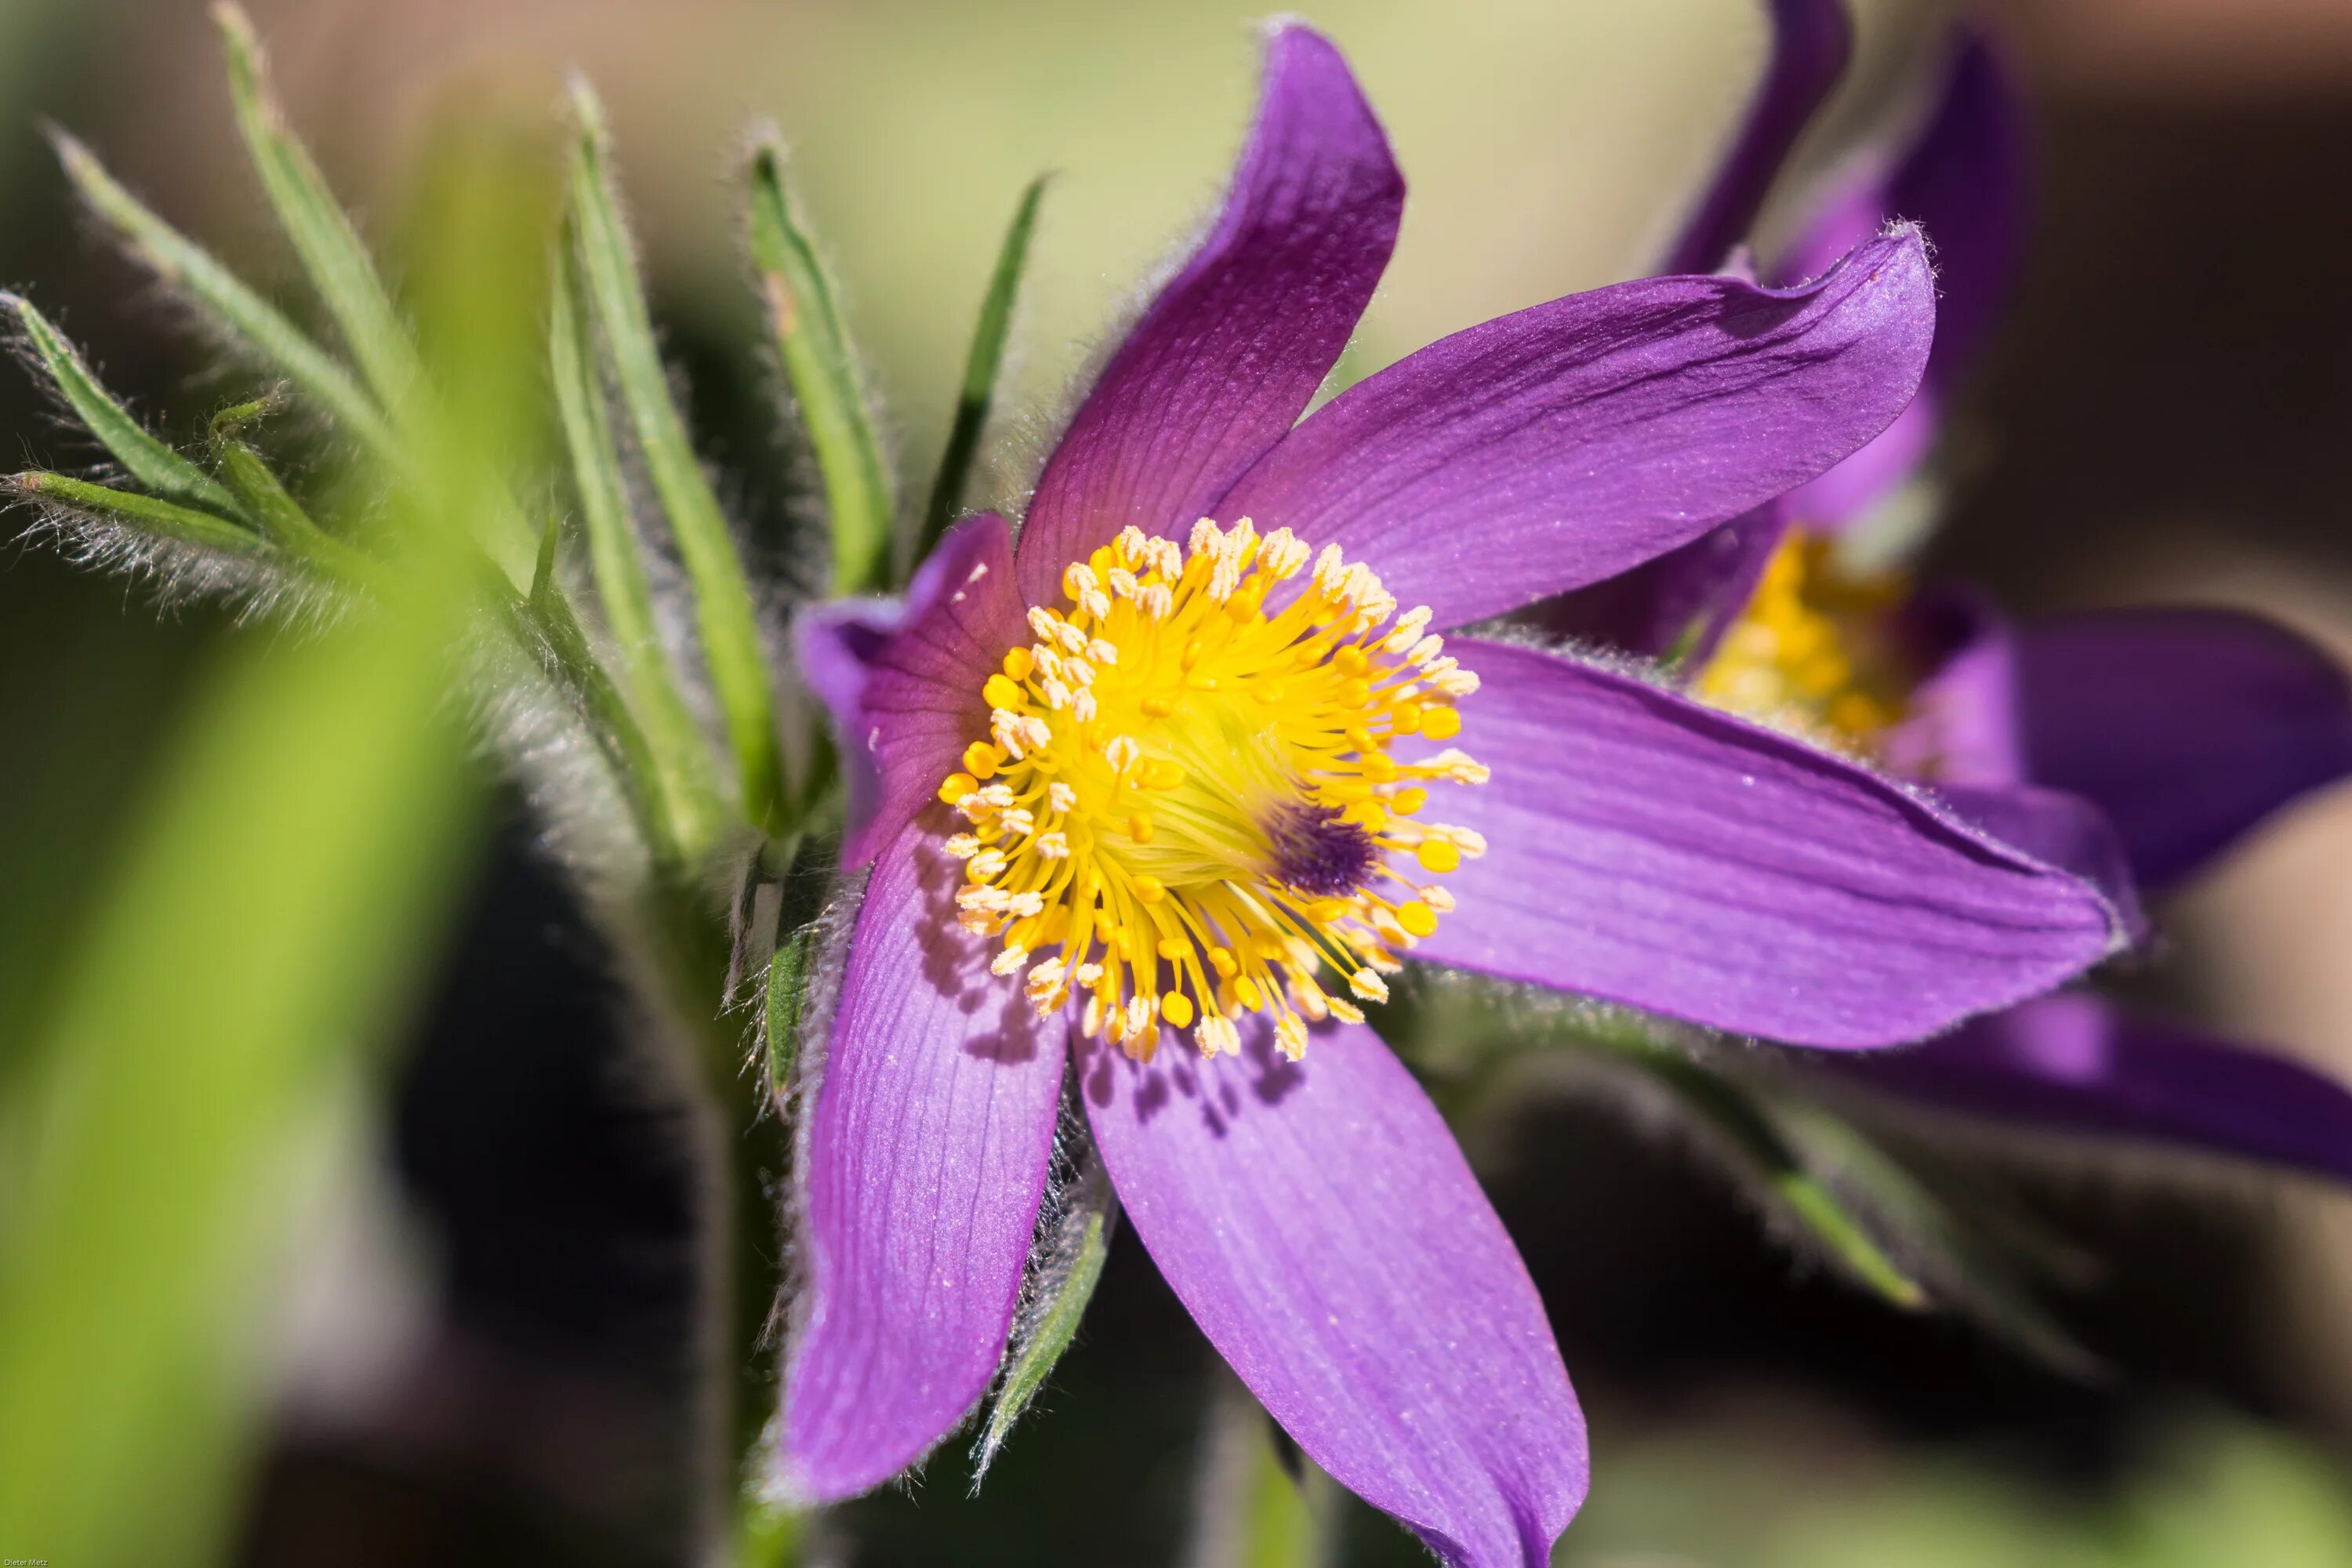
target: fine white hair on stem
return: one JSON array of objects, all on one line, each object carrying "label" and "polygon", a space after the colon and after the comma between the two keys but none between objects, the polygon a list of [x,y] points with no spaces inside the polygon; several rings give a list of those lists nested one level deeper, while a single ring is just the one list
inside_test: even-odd
[{"label": "fine white hair on stem", "polygon": [[476,626],[467,656],[473,678],[464,684],[476,732],[485,738],[487,755],[499,763],[522,790],[539,826],[538,847],[572,879],[593,903],[608,910],[623,907],[631,889],[642,886],[648,866],[647,853],[608,761],[569,700],[547,676],[484,618]]},{"label": "fine white hair on stem", "polygon": [[[778,505],[786,527],[761,554],[773,574],[768,588],[772,613],[817,596],[831,572],[831,542],[821,469],[773,332],[764,323],[756,337],[755,367],[767,416],[761,432],[778,458],[783,482]],[[803,227],[802,237],[815,250],[845,328],[840,342],[887,474],[901,473],[905,437],[857,333],[846,330],[856,285],[817,228]],[[788,143],[775,121],[755,118],[735,139],[726,169],[730,182],[766,147],[776,151],[780,171],[790,163]],[[761,268],[752,246],[748,204],[739,207],[735,231],[738,264],[746,277],[758,277]],[[892,522],[892,545],[907,530],[909,505],[921,500],[901,489]]]},{"label": "fine white hair on stem", "polygon": [[8,503],[30,514],[16,533],[25,542],[46,545],[76,567],[128,578],[147,593],[161,612],[171,615],[199,604],[219,604],[240,626],[271,622],[297,637],[313,637],[341,623],[353,609],[352,595],[315,576],[259,556],[239,556],[161,537],[114,520],[18,489]]},{"label": "fine white hair on stem", "polygon": [[[1100,1228],[1093,1245],[1107,1246],[1118,1221],[1118,1203],[1108,1172],[1093,1142],[1072,1078],[1065,1081],[1050,1166],[1006,1351],[992,1394],[1000,1404],[1008,1394],[1008,1382],[1048,1326],[1089,1247],[1089,1232]],[[998,1412],[974,1448],[972,1489],[976,1494],[1011,1428]]]}]

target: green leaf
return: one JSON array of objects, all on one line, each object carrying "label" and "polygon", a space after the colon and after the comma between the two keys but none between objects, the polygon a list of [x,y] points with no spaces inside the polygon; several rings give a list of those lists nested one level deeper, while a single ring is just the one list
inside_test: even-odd
[{"label": "green leaf", "polygon": [[1710,617],[1705,614],[1693,617],[1674,638],[1671,645],[1659,658],[1658,667],[1663,672],[1678,672],[1697,649],[1710,625]]},{"label": "green leaf", "polygon": [[345,367],[206,252],[185,238],[119,185],[83,144],[61,132],[53,136],[63,168],[99,217],[153,274],[177,289],[226,336],[311,396],[345,431],[386,461],[398,462],[399,447],[381,410]]},{"label": "green leaf", "polygon": [[16,475],[6,483],[20,495],[36,501],[50,502],[178,542],[237,555],[259,557],[269,553],[268,542],[244,526],[176,503],[55,473],[34,471]]},{"label": "green leaf", "polygon": [[1852,1123],[1823,1107],[1784,1099],[1772,1109],[1774,1123],[1813,1169],[1832,1173],[1839,1189],[1875,1215],[1883,1231],[1902,1237],[1908,1260],[1939,1303],[1957,1310],[2021,1352],[2057,1373],[2092,1383],[2107,1376],[2105,1363],[2085,1347],[2038,1300],[2011,1258],[1920,1179]]},{"label": "green leaf", "polygon": [[0,1245],[0,1513],[12,1552],[66,1563],[208,1563],[224,1554],[260,1403],[272,1289],[322,1142],[357,1138],[350,1114],[432,952],[431,934],[450,902],[476,806],[463,740],[447,726],[446,649],[459,628],[405,617],[370,617],[294,647],[263,639],[240,647],[197,703],[76,952],[37,1036],[12,1125],[28,1135],[8,1150],[10,1214]]},{"label": "green leaf", "polygon": [[559,555],[561,531],[558,519],[551,516],[543,527],[530,582],[526,596],[527,601],[535,611],[543,610],[551,597],[561,593],[554,576]]},{"label": "green leaf", "polygon": [[834,592],[845,595],[878,590],[887,580],[895,502],[882,450],[831,278],[798,215],[782,174],[782,149],[771,140],[754,151],[750,174],[750,238],[770,321],[825,489],[833,539]]},{"label": "green leaf", "polygon": [[42,365],[76,416],[132,479],[163,497],[216,513],[235,516],[238,507],[229,492],[194,463],[145,430],[98,381],[71,345],[27,300],[0,290],[0,307],[14,311]]},{"label": "green leaf", "polygon": [[231,438],[214,444],[224,478],[249,514],[289,554],[334,577],[355,583],[364,581],[373,574],[368,558],[322,531],[284,487],[255,447]]},{"label": "green leaf", "polygon": [[1055,1242],[1042,1267],[1036,1296],[1024,1310],[1016,1342],[974,1458],[976,1485],[1074,1339],[1099,1280],[1118,1213],[1117,1198],[1098,1156],[1090,1152],[1084,1171],[1074,1185]]},{"label": "green leaf", "polygon": [[817,929],[810,923],[792,931],[779,946],[770,962],[764,1015],[764,1033],[769,1091],[779,1100],[789,1092],[797,1061],[801,1025],[807,999],[810,963]]},{"label": "green leaf", "polygon": [[[431,397],[413,335],[396,310],[364,244],[304,147],[291,133],[268,90],[265,62],[250,23],[234,3],[215,5],[238,128],[270,204],[309,279],[402,441],[404,456],[414,462],[419,425],[448,416]],[[517,575],[526,569],[534,533],[499,479],[483,473],[467,487],[481,503],[476,511],[486,539]],[[487,298],[497,290],[476,288],[469,297]]]},{"label": "green leaf", "polygon": [[919,563],[934,548],[960,510],[995,392],[1014,303],[1046,178],[1041,175],[1026,187],[1001,246],[997,261],[974,331],[955,415],[926,509],[912,560]]},{"label": "green leaf", "polygon": [[762,872],[775,875],[776,905],[770,931],[783,933],[768,960],[761,1039],[766,1063],[766,1093],[771,1105],[782,1110],[793,1084],[814,967],[823,963],[817,946],[824,938],[823,913],[835,888],[839,853],[837,828],[806,833],[783,854],[784,846],[772,846],[762,858]]},{"label": "green leaf", "polygon": [[569,255],[559,254],[555,267],[550,353],[556,399],[582,513],[597,596],[618,658],[618,679],[643,723],[684,855],[698,859],[719,827],[706,740],[687,700],[682,681],[663,640],[620,462],[611,437],[609,416]]},{"label": "green leaf", "polygon": [[1665,1095],[1761,1202],[1793,1226],[1840,1272],[1898,1309],[1917,1311],[1929,1304],[1927,1289],[1891,1251],[1885,1231],[1854,1210],[1780,1127],[1771,1099],[1693,1056],[1659,1021],[1628,1009],[1588,1005],[1565,1015],[1517,987],[1465,980],[1428,993],[1412,986],[1399,993],[1407,1013],[1388,1029],[1411,1059],[1440,1075],[1432,1090],[1442,1109],[1457,1115],[1505,1064],[1533,1053],[1570,1052],[1633,1072]]},{"label": "green leaf", "polygon": [[250,23],[236,5],[219,4],[213,15],[221,32],[238,128],[272,206],[322,301],[383,407],[400,410],[418,384],[418,366],[413,342],[386,292],[364,246],[305,149],[289,130],[268,89],[265,62]]},{"label": "green leaf", "polygon": [[1843,1273],[1891,1304],[1906,1310],[1918,1310],[1928,1305],[1927,1290],[1892,1258],[1863,1218],[1851,1212],[1782,1131],[1773,1110],[1744,1086],[1667,1048],[1654,1047],[1622,1056],[1667,1089],[1751,1172],[1772,1200],[1811,1237]]},{"label": "green leaf", "polygon": [[357,581],[371,575],[366,557],[323,531],[285,488],[257,450],[236,437],[237,433],[265,416],[274,405],[267,399],[232,405],[216,416],[212,424],[212,445],[223,478],[247,514],[288,553],[331,574]]},{"label": "green leaf", "polygon": [[487,561],[482,563],[484,588],[513,645],[530,656],[570,704],[600,751],[628,805],[634,821],[656,860],[677,861],[679,854],[677,832],[657,784],[659,766],[644,731],[615,685],[596,657],[566,597],[559,593],[519,597],[503,575]]},{"label": "green leaf", "polygon": [[585,83],[574,83],[573,99],[579,123],[572,171],[574,228],[590,307],[613,359],[617,382],[649,479],[677,543],[694,597],[702,648],[738,767],[744,811],[752,822],[772,834],[782,826],[783,783],[775,708],[757,612],[742,562],[672,398],[607,164],[607,146],[601,107]]}]

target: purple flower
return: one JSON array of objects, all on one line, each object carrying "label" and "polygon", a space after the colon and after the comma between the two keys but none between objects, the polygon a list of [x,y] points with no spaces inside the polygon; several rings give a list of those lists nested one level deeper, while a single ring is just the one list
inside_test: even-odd
[{"label": "purple flower", "polygon": [[[2014,99],[1985,43],[1964,36],[1953,52],[1942,91],[1908,149],[1869,157],[1837,185],[1775,274],[1804,277],[1898,216],[1922,223],[1937,250],[1938,332],[1920,394],[1887,432],[1814,481],[1684,549],[1570,602],[1566,625],[1641,653],[1683,655],[1681,668],[1702,695],[1863,749],[1927,784],[1979,825],[2056,864],[2116,867],[2109,881],[2160,889],[2194,871],[2293,800],[2352,773],[2352,697],[2333,661],[2299,637],[2255,616],[2206,608],[2079,614],[2019,628],[1973,595],[1839,568],[1835,540],[1865,524],[1931,460],[1949,398],[1990,334],[2019,258],[2024,141]],[[1910,1049],[1835,1063],[1842,1075],[1939,1109],[2251,1157],[2352,1181],[2352,1098],[2339,1083],[2291,1063],[2072,994],[2037,999]],[[1755,210],[1754,131],[1720,176],[1713,206]],[[1775,58],[1803,53],[1819,26],[1777,6],[1784,41]]]},{"label": "purple flower", "polygon": [[1111,358],[1044,471],[1018,544],[994,514],[953,530],[898,605],[836,605],[802,626],[803,666],[836,716],[856,778],[846,862],[873,864],[804,1139],[805,1276],[780,1432],[781,1485],[810,1500],[862,1492],[916,1461],[970,1413],[1001,1359],[1046,1176],[1067,1058],[1096,1144],[1139,1236],[1212,1342],[1317,1463],[1458,1563],[1539,1563],[1582,1499],[1584,1427],[1535,1290],[1440,1118],[1363,1017],[1405,956],[1631,1003],[1722,1028],[1831,1047],[1881,1046],[2047,990],[2118,946],[2125,918],[2095,882],[2015,847],[1869,770],[1624,672],[1452,629],[1609,576],[1680,545],[1817,476],[1883,431],[1916,390],[1932,333],[1931,280],[1915,233],[1876,236],[1803,287],[1770,289],[1737,278],[1664,277],[1561,300],[1462,331],[1366,380],[1300,423],[1387,262],[1404,193],[1383,135],[1337,51],[1309,29],[1272,34],[1260,111],[1217,222]]}]

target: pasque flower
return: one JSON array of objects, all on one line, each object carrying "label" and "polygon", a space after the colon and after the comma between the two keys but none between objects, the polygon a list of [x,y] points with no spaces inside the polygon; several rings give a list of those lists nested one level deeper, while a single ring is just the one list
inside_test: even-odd
[{"label": "pasque flower", "polygon": [[1735,1031],[1845,1048],[1910,1038],[2049,989],[2117,947],[2125,917],[2097,881],[2010,845],[1873,771],[1623,671],[1455,629],[1624,571],[1818,476],[1885,429],[1915,392],[1933,332],[1932,279],[1916,232],[1871,236],[1814,279],[1783,290],[1729,277],[1665,277],[1568,298],[1470,328],[1370,378],[1298,422],[1374,289],[1396,236],[1404,190],[1380,127],[1330,44],[1293,25],[1272,33],[1258,116],[1214,225],[1111,356],[1044,469],[1019,538],[994,514],[959,524],[897,605],[837,605],[800,627],[803,669],[835,713],[854,779],[846,863],[872,865],[803,1136],[803,1273],[776,1457],[783,1489],[807,1499],[854,1495],[908,1467],[968,1415],[1001,1360],[1049,1167],[1066,1063],[1104,1164],[1144,1245],[1213,1342],[1316,1462],[1458,1563],[1541,1563],[1586,1488],[1584,1429],[1539,1300],[1436,1111],[1363,1017],[1407,958],[1601,996]]},{"label": "pasque flower", "polygon": [[[1713,534],[1572,602],[1568,623],[1588,635],[1646,655],[1680,654],[1679,667],[1696,693],[1861,752],[1927,785],[1977,821],[2059,859],[2113,858],[2139,889],[2160,890],[2196,872],[2274,812],[2352,772],[2352,695],[2334,661],[2293,633],[2252,615],[2207,607],[2104,611],[2013,625],[1979,595],[1948,586],[1915,587],[1900,571],[1853,563],[1890,554],[1885,535],[1914,532],[1950,399],[1994,326],[2019,258],[2024,178],[2022,122],[1995,57],[1981,39],[1964,35],[1952,50],[1941,89],[1908,146],[1870,157],[1832,187],[1773,273],[1801,278],[1897,216],[1920,222],[1936,247],[1940,291],[1937,337],[1919,393],[1888,431],[1820,478]],[[2125,1011],[2079,991],[2033,999],[1906,1050],[1837,1060],[1835,1071],[1934,1108],[2072,1131],[2151,1140],[2352,1179],[2352,1095],[2335,1081],[2277,1057]],[[1803,63],[1836,52],[1837,6],[1785,0],[1775,5],[1780,83],[1759,95],[1780,112],[1762,132],[1785,149],[1787,121],[1824,81]],[[1762,159],[1748,150],[1731,155],[1702,213],[1752,211]]]}]

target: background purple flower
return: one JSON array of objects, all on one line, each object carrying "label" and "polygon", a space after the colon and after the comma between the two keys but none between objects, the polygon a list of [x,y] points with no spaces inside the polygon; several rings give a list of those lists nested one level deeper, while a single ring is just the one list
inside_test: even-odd
[{"label": "background purple flower", "polygon": [[[2302,638],[2256,616],[2211,608],[2080,613],[2016,627],[1979,597],[1947,588],[1918,595],[1901,615],[1900,635],[1916,667],[1905,721],[1875,742],[1887,763],[1931,784],[1966,816],[2051,861],[2158,889],[2191,874],[2274,813],[2352,772],[2352,695],[2335,663]],[[1870,522],[1882,504],[1934,460],[1953,399],[1991,335],[2021,259],[2027,145],[2016,97],[1986,40],[1964,31],[1951,47],[1939,89],[1909,144],[1860,157],[1836,181],[1770,275],[1801,279],[1895,219],[1921,222],[1936,252],[1939,304],[1937,337],[1920,394],[1888,431],[1813,482],[1621,580],[1570,597],[1558,625],[1699,671],[1750,602],[1767,562],[1794,529],[1838,536]],[[1854,1079],[1944,1109],[2098,1134],[2138,1136],[2343,1176],[2352,1165],[2352,1096],[2336,1081],[2272,1056],[2120,1012],[2085,994],[2044,999],[1899,1053],[1840,1065]],[[1819,45],[1819,21],[1777,7],[1773,74],[1800,71],[1759,100],[1819,102],[1798,67]],[[1750,125],[1719,175],[1710,205],[1755,213],[1753,164],[1759,146],[1786,146],[1786,127]]]}]

